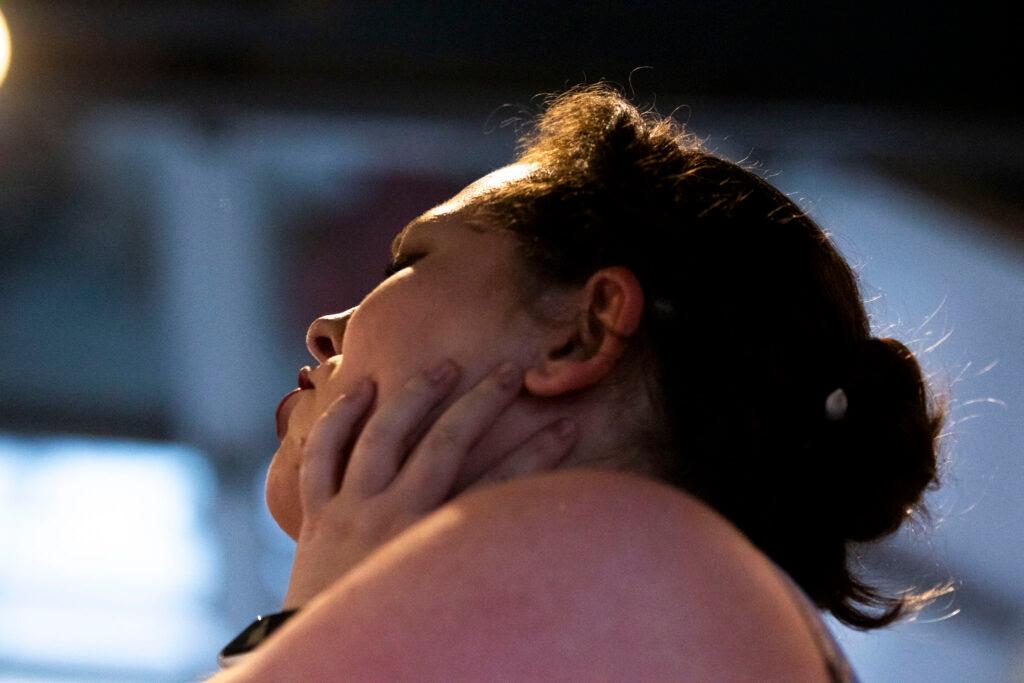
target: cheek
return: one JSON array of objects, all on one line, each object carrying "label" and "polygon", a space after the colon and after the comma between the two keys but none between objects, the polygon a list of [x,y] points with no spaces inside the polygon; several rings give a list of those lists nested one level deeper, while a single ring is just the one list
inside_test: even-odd
[{"label": "cheek", "polygon": [[383,388],[402,382],[447,349],[444,322],[451,312],[445,293],[429,286],[425,279],[405,283],[400,280],[389,286],[377,290],[365,299],[351,321],[345,337],[343,349],[343,366],[346,376],[353,381],[364,375],[371,375]]}]

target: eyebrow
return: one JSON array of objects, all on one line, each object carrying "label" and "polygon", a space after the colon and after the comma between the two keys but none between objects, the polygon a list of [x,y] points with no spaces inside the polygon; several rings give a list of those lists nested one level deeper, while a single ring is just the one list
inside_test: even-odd
[{"label": "eyebrow", "polygon": [[392,258],[397,257],[399,250],[400,245],[408,229],[408,225],[400,231],[392,240],[390,246],[390,251]]},{"label": "eyebrow", "polygon": [[408,223],[392,240],[390,247],[392,257],[397,257],[399,253],[401,245],[408,235],[409,231],[419,225],[425,223],[421,216]]},{"label": "eyebrow", "polygon": [[393,239],[390,246],[392,258],[397,258],[402,244],[409,236],[410,231],[414,230],[418,232],[427,229],[432,225],[451,217],[459,218],[459,223],[464,227],[478,233],[488,232],[489,223],[471,214],[466,217],[458,217],[464,212],[460,210],[442,217],[426,217],[426,213],[410,221]]}]

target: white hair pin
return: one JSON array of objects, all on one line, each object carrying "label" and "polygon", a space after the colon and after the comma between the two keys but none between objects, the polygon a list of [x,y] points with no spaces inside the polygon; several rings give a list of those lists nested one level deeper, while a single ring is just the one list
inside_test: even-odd
[{"label": "white hair pin", "polygon": [[838,388],[828,395],[825,402],[825,410],[827,419],[831,421],[837,421],[841,419],[845,416],[848,406],[848,399],[845,392],[842,388]]}]

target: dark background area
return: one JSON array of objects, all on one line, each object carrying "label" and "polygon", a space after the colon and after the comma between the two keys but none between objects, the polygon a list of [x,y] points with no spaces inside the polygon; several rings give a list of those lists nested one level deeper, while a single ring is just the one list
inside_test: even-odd
[{"label": "dark background area", "polygon": [[[215,102],[273,102],[280,106],[329,106],[333,98],[360,93],[378,107],[376,97],[391,90],[429,95],[425,103],[462,94],[516,91],[529,94],[602,78],[624,80],[635,67],[651,67],[641,78],[644,90],[720,98],[810,100],[821,103],[920,107],[952,114],[1013,117],[1019,93],[1015,78],[1021,64],[1017,24],[1008,10],[976,3],[664,2],[301,2],[56,2],[7,2],[13,31],[28,38],[19,44],[19,69],[14,78],[48,87],[73,85],[94,94],[161,98],[204,95]],[[396,99],[390,106],[405,110],[411,102]]]},{"label": "dark background area", "polygon": [[[116,99],[183,106],[214,129],[242,108],[292,112],[385,113],[475,120],[486,110],[493,126],[517,108],[498,110],[499,104],[528,105],[535,95],[605,78],[634,88],[638,100],[668,110],[682,104],[701,115],[727,102],[747,108],[754,115],[780,105],[820,109],[864,108],[920,120],[937,131],[937,153],[930,160],[917,153],[909,165],[898,148],[883,149],[877,162],[882,169],[975,212],[1024,215],[1023,176],[1014,150],[1021,149],[1019,76],[1024,62],[1012,10],[987,3],[533,2],[500,3],[332,2],[59,2],[5,2],[17,46],[5,96],[20,100],[21,109],[52,122],[98,100]],[[973,150],[978,133],[1002,138],[1007,154],[978,163]],[[1019,221],[1010,221],[1007,236],[1020,241]]]}]

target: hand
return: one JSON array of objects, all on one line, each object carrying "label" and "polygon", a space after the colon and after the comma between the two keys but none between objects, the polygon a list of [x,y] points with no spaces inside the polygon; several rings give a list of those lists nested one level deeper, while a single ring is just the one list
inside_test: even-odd
[{"label": "hand", "polygon": [[[453,488],[468,451],[515,399],[522,384],[522,371],[513,365],[502,365],[451,404],[423,433],[428,414],[448,396],[456,384],[458,370],[449,360],[410,380],[394,398],[376,408],[356,436],[357,426],[371,406],[375,388],[365,379],[354,392],[339,397],[315,422],[306,440],[300,472],[300,498],[303,519],[284,608],[298,608],[384,544],[459,492]],[[469,488],[554,468],[575,442],[575,426],[565,419],[541,427],[524,442],[505,454]],[[343,452],[351,445],[346,466]]]}]

